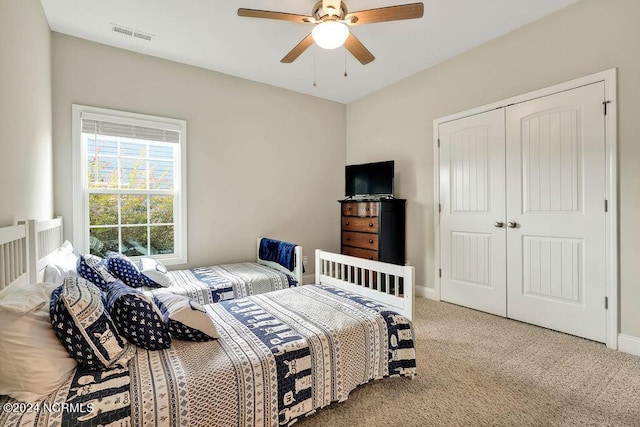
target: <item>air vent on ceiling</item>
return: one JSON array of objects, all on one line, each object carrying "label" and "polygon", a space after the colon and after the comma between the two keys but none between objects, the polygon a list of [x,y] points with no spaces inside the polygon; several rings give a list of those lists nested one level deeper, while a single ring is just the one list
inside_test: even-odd
[{"label": "air vent on ceiling", "polygon": [[152,41],[154,35],[137,30],[125,27],[116,24],[112,24],[112,31],[131,37],[135,37],[144,40],[148,41]]}]

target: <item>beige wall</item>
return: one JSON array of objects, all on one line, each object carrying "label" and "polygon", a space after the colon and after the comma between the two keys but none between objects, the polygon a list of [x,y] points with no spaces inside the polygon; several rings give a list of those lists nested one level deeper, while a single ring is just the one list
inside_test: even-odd
[{"label": "beige wall", "polygon": [[39,0],[0,0],[0,128],[2,132],[0,139],[0,169],[3,179],[0,188],[0,226],[10,225],[18,221],[30,218],[47,219],[51,217],[53,209],[51,126],[52,107],[51,100],[51,34]]},{"label": "beige wall", "polygon": [[[313,249],[338,250],[339,207],[336,201],[341,195],[345,160],[346,109],[344,105],[194,67],[118,49],[68,36],[53,33],[53,72],[55,207],[57,213],[64,215],[66,232],[70,238],[72,216],[71,107],[73,103],[188,120],[188,266],[255,259],[256,237],[266,235],[302,244],[310,264],[308,273],[313,271]],[[320,128],[321,123],[332,123],[329,127]]]},{"label": "beige wall", "polygon": [[638,223],[640,208],[640,30],[640,0],[582,0],[576,4],[355,102],[347,106],[347,163],[379,160],[396,159],[398,196],[408,199],[408,258],[417,270],[417,284],[433,286],[434,265],[433,248],[433,170],[432,164],[433,120],[446,115],[618,66],[619,193],[621,332],[640,338],[640,227]]}]

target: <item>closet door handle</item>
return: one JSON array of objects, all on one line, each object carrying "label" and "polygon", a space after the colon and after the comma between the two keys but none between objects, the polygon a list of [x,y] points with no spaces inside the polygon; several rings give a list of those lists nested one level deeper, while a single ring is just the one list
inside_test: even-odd
[{"label": "closet door handle", "polygon": [[504,222],[500,221],[496,221],[495,223],[494,221],[494,227],[499,228],[503,228],[504,226]]},{"label": "closet door handle", "polygon": [[518,223],[514,221],[511,221],[507,223],[507,227],[510,228],[516,228],[518,227]]}]

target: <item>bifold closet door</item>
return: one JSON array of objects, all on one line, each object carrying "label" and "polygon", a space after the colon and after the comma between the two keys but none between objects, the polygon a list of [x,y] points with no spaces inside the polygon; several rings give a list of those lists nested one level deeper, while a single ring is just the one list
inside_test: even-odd
[{"label": "bifold closet door", "polygon": [[499,109],[439,125],[440,151],[440,198],[441,210],[440,223],[441,299],[450,302],[503,316],[506,314],[506,280],[505,261],[506,257],[505,198],[505,136],[504,109]]},{"label": "bifold closet door", "polygon": [[605,151],[603,106],[604,96],[604,83],[598,83],[506,107],[507,221],[512,228],[507,228],[507,317],[603,342],[605,338],[606,313],[605,305]]}]

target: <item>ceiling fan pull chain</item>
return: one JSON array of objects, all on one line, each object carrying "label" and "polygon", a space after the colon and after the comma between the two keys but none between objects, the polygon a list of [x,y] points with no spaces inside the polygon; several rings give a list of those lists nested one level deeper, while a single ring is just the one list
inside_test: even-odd
[{"label": "ceiling fan pull chain", "polygon": [[344,48],[344,77],[348,77],[347,68],[347,50],[348,49]]},{"label": "ceiling fan pull chain", "polygon": [[314,63],[314,68],[313,73],[314,71],[314,77],[313,86],[315,87],[317,86],[316,77],[316,51],[314,48],[314,58],[313,65]]}]

